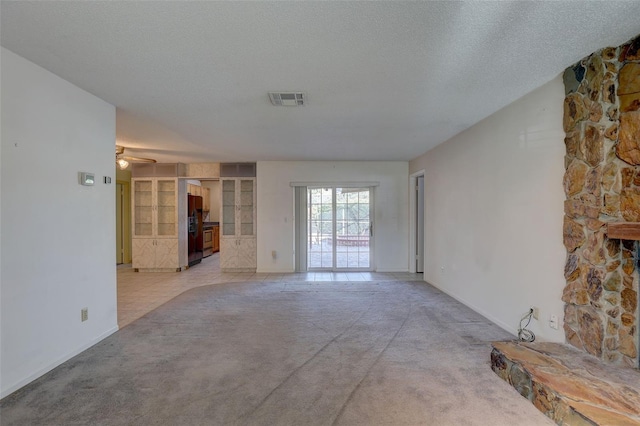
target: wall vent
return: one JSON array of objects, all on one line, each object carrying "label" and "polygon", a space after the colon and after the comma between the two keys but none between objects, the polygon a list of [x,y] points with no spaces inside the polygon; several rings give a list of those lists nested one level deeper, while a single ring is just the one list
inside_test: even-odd
[{"label": "wall vent", "polygon": [[304,106],[306,102],[306,94],[302,92],[268,92],[271,103],[275,106]]}]

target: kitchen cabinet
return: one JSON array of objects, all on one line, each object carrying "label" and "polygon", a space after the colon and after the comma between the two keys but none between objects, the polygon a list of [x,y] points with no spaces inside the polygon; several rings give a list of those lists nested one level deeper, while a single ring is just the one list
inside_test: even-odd
[{"label": "kitchen cabinet", "polygon": [[186,237],[186,210],[184,204],[184,182],[176,178],[133,178],[132,183],[132,216],[133,220],[132,245],[132,268],[139,270],[180,270],[183,265],[183,243]]},{"label": "kitchen cabinet", "polygon": [[212,248],[213,246],[213,231],[212,226],[205,226],[203,233],[203,257],[207,257],[211,255],[213,252]]},{"label": "kitchen cabinet", "polygon": [[187,192],[192,195],[195,196],[202,196],[202,187],[198,185],[190,184],[188,184],[187,188]]},{"label": "kitchen cabinet", "polygon": [[203,212],[210,212],[210,190],[209,188],[192,184],[187,184],[187,192],[192,195],[197,196],[201,196],[203,199]]},{"label": "kitchen cabinet", "polygon": [[220,251],[220,264],[222,271],[255,271],[257,265],[256,240],[256,183],[255,178],[221,178],[222,193]]},{"label": "kitchen cabinet", "polygon": [[219,231],[220,227],[218,225],[214,225],[213,227],[212,246],[212,253],[216,253],[216,252],[220,251],[220,235]]},{"label": "kitchen cabinet", "polygon": [[218,252],[220,250],[219,235],[219,225],[206,225],[203,232],[203,241],[204,257],[207,257],[214,253]]}]

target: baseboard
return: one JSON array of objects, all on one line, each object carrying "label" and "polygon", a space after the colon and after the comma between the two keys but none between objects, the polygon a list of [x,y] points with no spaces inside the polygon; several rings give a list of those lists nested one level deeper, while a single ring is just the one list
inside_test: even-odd
[{"label": "baseboard", "polygon": [[84,351],[119,330],[118,325],[108,330],[89,342],[77,348],[73,351],[61,357],[55,361],[44,367],[22,380],[8,387],[0,392],[0,399],[4,398],[52,370],[63,363]]},{"label": "baseboard", "polygon": [[501,328],[514,336],[517,336],[517,329],[503,322],[484,310],[479,308],[456,294],[446,290],[430,282],[425,280],[426,283],[436,288],[461,303],[492,322],[497,325]]},{"label": "baseboard", "polygon": [[385,269],[379,268],[374,272],[383,273],[409,273],[408,269]]}]

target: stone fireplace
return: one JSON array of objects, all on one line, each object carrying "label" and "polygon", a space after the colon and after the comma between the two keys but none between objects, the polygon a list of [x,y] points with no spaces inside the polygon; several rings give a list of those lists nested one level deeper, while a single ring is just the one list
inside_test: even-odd
[{"label": "stone fireplace", "polygon": [[638,368],[640,347],[638,334],[639,322],[639,243],[633,237],[615,238],[609,237],[608,225],[622,223],[634,228],[640,220],[640,36],[621,46],[605,48],[590,55],[566,70],[564,74],[565,91],[564,116],[565,143],[566,147],[564,187],[566,193],[563,239],[567,252],[565,271],[566,285],[561,298],[565,302],[564,327],[567,343],[598,357],[607,363]]}]

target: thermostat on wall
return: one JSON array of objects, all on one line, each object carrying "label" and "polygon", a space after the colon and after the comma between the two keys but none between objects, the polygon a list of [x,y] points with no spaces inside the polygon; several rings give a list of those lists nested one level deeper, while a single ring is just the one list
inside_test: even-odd
[{"label": "thermostat on wall", "polygon": [[83,172],[79,172],[79,182],[81,185],[88,186],[93,186],[95,181],[95,176],[93,173]]}]

